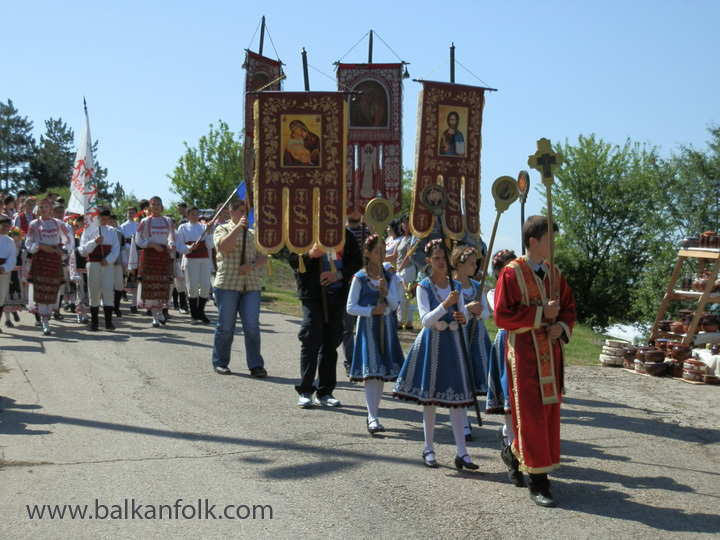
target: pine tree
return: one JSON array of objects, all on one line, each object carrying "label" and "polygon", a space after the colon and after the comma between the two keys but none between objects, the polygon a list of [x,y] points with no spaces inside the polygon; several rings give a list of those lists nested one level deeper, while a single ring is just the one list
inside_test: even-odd
[{"label": "pine tree", "polygon": [[19,116],[18,111],[14,106],[12,100],[8,99],[7,104],[0,102],[0,188],[4,185],[4,190],[23,188],[27,182],[30,163],[35,152],[35,141],[31,133],[34,124],[25,117]]},{"label": "pine tree", "polygon": [[60,119],[50,119],[45,121],[46,129],[46,134],[40,137],[40,143],[34,158],[31,163],[30,174],[31,178],[29,188],[38,193],[54,188],[69,186],[72,175],[75,155],[74,140],[74,132]]}]

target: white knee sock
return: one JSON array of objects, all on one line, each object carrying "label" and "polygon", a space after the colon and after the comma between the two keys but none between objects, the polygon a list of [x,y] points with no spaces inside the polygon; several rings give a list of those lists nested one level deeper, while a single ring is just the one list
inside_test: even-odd
[{"label": "white knee sock", "polygon": [[423,407],[423,425],[425,441],[424,452],[434,451],[433,441],[436,410],[436,406],[432,405]]},{"label": "white knee sock", "polygon": [[368,414],[368,422],[378,421],[378,414],[379,406],[382,396],[384,381],[381,379],[370,379],[365,381],[365,397]]},{"label": "white knee sock", "polygon": [[467,454],[464,435],[464,429],[467,413],[467,408],[450,408],[449,414],[453,433],[457,449],[457,455],[462,457]]},{"label": "white knee sock", "polygon": [[508,445],[512,445],[515,438],[515,435],[512,422],[512,414],[504,414],[505,424],[503,432],[506,439]]}]

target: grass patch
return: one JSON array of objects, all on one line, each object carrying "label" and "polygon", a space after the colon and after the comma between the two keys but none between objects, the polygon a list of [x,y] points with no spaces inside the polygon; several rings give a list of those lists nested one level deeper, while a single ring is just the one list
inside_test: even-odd
[{"label": "grass patch", "polygon": [[[297,317],[302,317],[301,305],[296,295],[296,284],[293,271],[286,262],[278,259],[273,259],[272,263],[273,273],[265,276],[263,280],[263,289],[261,297],[264,308],[280,313]],[[571,341],[565,348],[567,365],[595,366],[599,365],[599,357],[606,336],[595,332],[590,327],[575,324]],[[413,324],[415,331],[402,331],[398,332],[403,351],[407,351],[416,337],[421,325],[416,311]],[[497,330],[494,320],[490,318],[484,322],[491,340],[494,340]]]}]

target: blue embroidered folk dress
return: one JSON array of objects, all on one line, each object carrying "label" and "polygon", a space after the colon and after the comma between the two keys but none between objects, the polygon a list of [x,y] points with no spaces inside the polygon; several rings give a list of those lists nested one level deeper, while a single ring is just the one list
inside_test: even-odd
[{"label": "blue embroidered folk dress", "polygon": [[[418,286],[418,306],[424,325],[408,353],[395,386],[393,396],[416,402],[422,405],[437,405],[447,407],[465,407],[474,403],[464,362],[462,345],[461,341],[466,339],[464,333],[454,319],[451,310],[447,310],[438,321],[428,327],[426,321],[451,291],[447,287],[441,297],[433,282],[427,277]],[[466,312],[461,294],[459,310]],[[455,281],[455,290],[459,290],[461,285]],[[427,297],[427,304],[422,300],[422,296]]]},{"label": "blue embroidered folk dress", "polygon": [[[511,411],[509,396],[507,375],[506,368],[506,330],[498,328],[498,330],[490,352],[487,395],[486,404],[486,413],[491,414],[509,414]],[[492,289],[487,295],[489,304],[494,305],[494,299],[495,289]]]},{"label": "blue embroidered folk dress", "polygon": [[[468,324],[464,327],[469,347],[469,351],[473,373],[476,395],[484,395],[487,391],[488,378],[489,358],[491,347],[491,342],[483,321],[479,316],[473,318],[471,314]],[[481,301],[480,283],[476,280],[470,279],[471,291],[468,295],[468,289],[463,289],[462,293],[466,307],[470,302]],[[483,301],[482,302],[484,310],[487,308]]]},{"label": "blue embroidered folk dress", "polygon": [[[348,314],[357,315],[356,334],[350,372],[350,380],[357,381],[372,379],[380,379],[384,381],[395,381],[402,365],[404,357],[398,337],[394,312],[398,302],[391,288],[392,281],[391,276],[386,273],[385,278],[388,284],[389,293],[386,298],[387,306],[384,316],[369,314],[377,304],[380,296],[377,286],[370,279],[364,269],[354,275],[347,303]],[[380,352],[380,324],[384,324],[384,353]]]}]

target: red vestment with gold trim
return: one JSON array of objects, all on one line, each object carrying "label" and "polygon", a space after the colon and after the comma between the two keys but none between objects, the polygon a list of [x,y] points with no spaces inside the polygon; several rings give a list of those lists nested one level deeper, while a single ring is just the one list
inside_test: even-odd
[{"label": "red vestment with gold trim", "polygon": [[557,292],[555,298],[560,302],[560,311],[556,321],[563,327],[564,333],[560,340],[549,341],[545,328],[548,322],[543,316],[543,305],[549,301],[550,282],[548,273],[541,280],[533,271],[525,257],[512,261],[502,272],[497,283],[495,299],[495,321],[498,327],[507,329],[507,354],[506,361],[513,422],[516,435],[512,450],[519,460],[521,470],[535,474],[548,472],[560,466],[560,407],[563,385],[564,342],[570,338],[575,319],[575,302],[572,292],[556,266],[555,271]]}]

